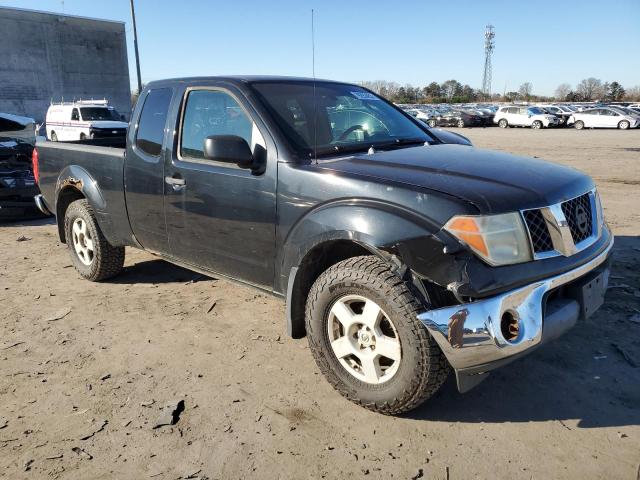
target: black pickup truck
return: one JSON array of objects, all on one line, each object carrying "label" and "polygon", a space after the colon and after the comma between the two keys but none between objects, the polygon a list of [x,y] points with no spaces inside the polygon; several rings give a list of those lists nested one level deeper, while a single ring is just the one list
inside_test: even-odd
[{"label": "black pickup truck", "polygon": [[453,369],[461,392],[486,379],[487,373],[560,335],[601,305],[607,284],[613,236],[604,221],[599,197],[592,179],[576,170],[537,160],[473,148],[457,136],[438,134],[390,103],[360,86],[329,81],[272,77],[208,77],[150,82],[136,104],[123,148],[99,146],[88,141],[74,144],[39,142],[35,156],[41,191],[37,204],[56,215],[60,239],[67,244],[77,271],[92,282],[112,277],[122,270],[126,247],[140,248],[194,271],[225,276],[286,298],[287,332],[296,339],[306,335],[317,365],[330,383],[345,397],[371,410],[395,415],[415,407],[436,392]]}]

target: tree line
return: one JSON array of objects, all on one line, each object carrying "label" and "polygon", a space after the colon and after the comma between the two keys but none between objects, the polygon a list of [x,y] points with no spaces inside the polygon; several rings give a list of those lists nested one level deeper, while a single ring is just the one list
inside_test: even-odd
[{"label": "tree line", "polygon": [[485,101],[501,101],[505,102],[522,101],[565,101],[572,102],[595,101],[640,101],[640,85],[626,89],[617,81],[603,82],[599,79],[591,77],[581,81],[573,88],[569,83],[563,83],[558,86],[554,96],[535,95],[532,82],[524,82],[517,91],[504,92],[504,94],[495,93],[488,97],[479,90],[453,79],[440,83],[432,82],[423,87],[417,87],[410,84],[402,85],[396,82],[385,81],[381,80],[361,82],[361,85],[371,90],[395,103],[424,104],[455,103],[465,103]]}]

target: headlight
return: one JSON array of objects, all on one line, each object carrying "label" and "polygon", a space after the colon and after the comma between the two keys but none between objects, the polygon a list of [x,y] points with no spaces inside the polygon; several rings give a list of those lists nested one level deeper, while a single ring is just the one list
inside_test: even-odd
[{"label": "headlight", "polygon": [[477,255],[489,264],[496,266],[526,262],[532,260],[532,256],[527,235],[523,221],[518,212],[487,216],[453,216],[443,228],[469,247]]}]

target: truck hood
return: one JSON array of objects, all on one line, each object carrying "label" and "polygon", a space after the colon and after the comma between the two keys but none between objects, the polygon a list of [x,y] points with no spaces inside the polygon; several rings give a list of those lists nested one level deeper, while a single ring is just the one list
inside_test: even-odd
[{"label": "truck hood", "polygon": [[592,178],[574,169],[536,159],[460,145],[443,144],[377,152],[371,155],[361,154],[329,160],[320,160],[318,167],[356,176],[364,176],[391,184],[400,184],[440,192],[471,203],[483,214],[501,213],[550,205],[582,194],[594,187]]},{"label": "truck hood", "polygon": [[111,128],[116,129],[122,129],[122,128],[126,129],[128,125],[126,122],[116,121],[90,121],[89,123],[91,127],[109,129]]}]

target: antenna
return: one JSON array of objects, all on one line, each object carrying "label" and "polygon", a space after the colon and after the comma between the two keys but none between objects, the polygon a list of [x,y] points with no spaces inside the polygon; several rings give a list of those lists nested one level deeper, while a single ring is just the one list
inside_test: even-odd
[{"label": "antenna", "polygon": [[311,32],[312,54],[312,66],[313,84],[314,106],[314,145],[313,149],[314,161],[317,165],[317,121],[318,123],[317,114],[317,107],[316,86],[315,63],[315,22],[314,9],[311,9]]},{"label": "antenna", "polygon": [[485,31],[485,41],[484,43],[485,57],[482,88],[482,92],[486,99],[491,97],[492,70],[492,66],[491,62],[492,56],[495,46],[495,33],[493,25],[487,25]]},{"label": "antenna", "polygon": [[314,13],[314,9],[312,9],[311,12],[311,25],[312,47],[312,74],[315,81],[315,28]]}]

